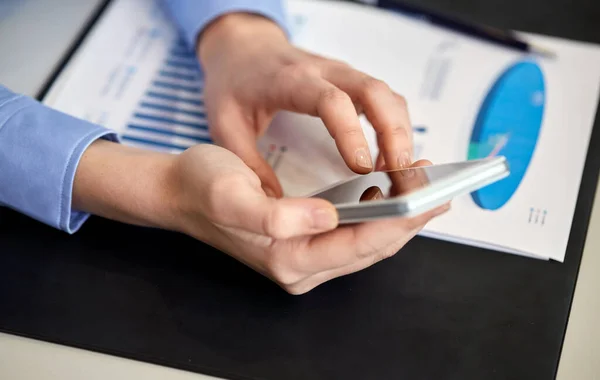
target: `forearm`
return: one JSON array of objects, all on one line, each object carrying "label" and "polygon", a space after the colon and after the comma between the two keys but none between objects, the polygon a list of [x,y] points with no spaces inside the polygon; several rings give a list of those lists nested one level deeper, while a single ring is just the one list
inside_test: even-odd
[{"label": "forearm", "polygon": [[71,208],[72,188],[74,176],[80,157],[90,144],[99,139],[116,139],[116,134],[108,129],[70,116],[47,107],[31,98],[19,95],[0,85],[0,205],[6,206],[51,226],[72,233],[78,230],[90,215]]},{"label": "forearm", "polygon": [[177,192],[179,180],[175,170],[176,156],[138,149],[106,141],[99,140],[94,143],[84,152],[75,175],[73,190],[73,208],[110,219],[126,223],[172,230],[178,230],[178,211]]}]

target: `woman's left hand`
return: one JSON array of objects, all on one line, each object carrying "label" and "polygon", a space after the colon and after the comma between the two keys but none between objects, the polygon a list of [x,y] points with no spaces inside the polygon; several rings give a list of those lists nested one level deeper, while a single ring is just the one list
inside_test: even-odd
[{"label": "woman's left hand", "polygon": [[[314,55],[295,47],[289,43],[283,31],[273,22],[260,16],[234,13],[221,17],[210,25],[199,38],[198,54],[206,76],[205,101],[212,136],[216,143],[235,153],[256,172],[266,193],[272,196],[282,196],[282,190],[273,170],[258,151],[256,141],[266,130],[278,110],[286,110],[320,117],[331,135],[348,167],[356,173],[364,174],[385,164],[388,169],[410,166],[412,156],[412,130],[404,98],[392,91],[388,85],[341,62]],[[377,132],[380,156],[374,165],[358,117],[363,111]]]}]

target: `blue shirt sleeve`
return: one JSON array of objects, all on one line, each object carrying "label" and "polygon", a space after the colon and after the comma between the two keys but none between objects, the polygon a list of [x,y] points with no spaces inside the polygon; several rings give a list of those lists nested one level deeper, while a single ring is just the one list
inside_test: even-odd
[{"label": "blue shirt sleeve", "polygon": [[289,37],[289,31],[286,20],[286,14],[282,0],[163,0],[166,7],[169,12],[182,33],[188,45],[193,49],[195,49],[197,37],[210,22],[225,14],[235,12],[243,12],[257,14],[266,17],[279,25]]},{"label": "blue shirt sleeve", "polygon": [[90,215],[72,209],[71,205],[74,176],[82,154],[91,143],[100,138],[118,141],[117,135],[108,129],[70,116],[50,108],[29,97],[15,94],[0,84],[0,204],[13,209],[41,222],[70,233],[75,233]]}]

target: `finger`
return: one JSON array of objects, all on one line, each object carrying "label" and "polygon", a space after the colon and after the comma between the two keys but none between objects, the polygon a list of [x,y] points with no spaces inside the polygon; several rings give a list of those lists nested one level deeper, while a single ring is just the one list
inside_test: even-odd
[{"label": "finger", "polygon": [[417,234],[431,219],[444,213],[449,209],[449,205],[445,205],[413,218],[400,218],[376,221],[349,226],[340,227],[333,231],[324,234],[313,236],[307,244],[306,255],[303,256],[307,272],[312,273],[320,272],[354,264],[365,258],[379,254],[387,247],[394,243],[398,243],[398,249]]},{"label": "finger", "polygon": [[375,171],[382,171],[385,166],[385,162],[382,151],[380,152],[376,161]]},{"label": "finger", "polygon": [[[348,265],[326,271],[316,275],[324,281],[328,281],[331,279],[356,272],[364,269],[396,254],[406,243],[417,235],[422,228],[422,225],[417,225],[414,229],[410,231],[400,239],[394,241],[384,248],[378,250],[372,254]],[[450,205],[447,205],[432,211],[433,214],[440,215],[448,211]]]},{"label": "finger", "polygon": [[413,167],[422,167],[431,166],[432,164],[432,162],[428,160],[422,159],[415,162],[410,166]]},{"label": "finger", "polygon": [[402,195],[408,192],[416,190],[424,187],[430,182],[426,171],[418,168],[430,165],[430,162],[425,160],[421,160],[410,166],[410,168],[406,168],[402,170],[392,171],[387,172],[391,182],[390,195],[395,196]]},{"label": "finger", "polygon": [[342,65],[329,65],[324,72],[324,77],[332,83],[350,95],[353,100],[357,101],[361,104],[365,114],[377,132],[378,138],[382,143],[382,150],[388,168],[393,169],[410,166],[412,158],[412,130],[405,99],[391,90],[388,85],[381,81],[373,78],[348,66]]},{"label": "finger", "polygon": [[339,277],[363,270],[388,257],[392,256],[399,249],[393,250],[397,244],[385,248],[383,252],[393,252],[390,254],[386,254],[376,255],[372,257],[366,257],[347,265],[327,270],[313,274],[301,279],[295,283],[290,284],[286,287],[288,291],[294,294],[304,294],[324,283]]},{"label": "finger", "polygon": [[257,174],[261,181],[263,189],[268,196],[275,197],[279,197],[283,196],[283,191],[274,171],[258,150],[254,126],[248,124],[249,119],[244,116],[240,108],[234,105],[227,107],[222,107],[216,119],[215,126],[212,130],[213,138],[217,144],[229,150],[239,156],[244,162],[249,167]]},{"label": "finger", "polygon": [[338,219],[336,210],[332,204],[324,200],[316,198],[302,198],[298,199],[290,198],[276,199],[267,197],[263,192],[246,177],[233,175],[226,178],[221,178],[212,193],[213,204],[211,218],[219,224],[232,228],[236,228],[275,239],[286,239],[294,237],[322,233],[337,227]]},{"label": "finger", "polygon": [[[296,292],[305,293],[318,286],[333,279],[358,272],[372,266],[377,263],[391,257],[400,251],[405,244],[411,239],[418,234],[421,228],[417,228],[411,231],[402,239],[396,241],[381,249],[372,255],[368,256],[344,266],[317,273],[305,279],[294,285]],[[450,206],[447,206],[437,211],[443,213]]]},{"label": "finger", "polygon": [[382,140],[378,138],[377,142],[378,148],[378,155],[375,168],[378,171],[382,171],[385,166],[386,168],[384,155],[383,153]]},{"label": "finger", "polygon": [[281,77],[278,84],[273,87],[271,98],[272,103],[283,109],[312,115],[320,117],[333,138],[340,153],[348,167],[356,173],[364,174],[372,171],[373,167],[371,155],[357,114],[357,110],[348,95],[327,81],[312,73],[303,71],[298,71]]},{"label": "finger", "polygon": [[336,278],[348,275],[365,269],[372,266],[377,263],[392,256],[399,251],[404,244],[401,242],[395,242],[381,250],[378,254],[363,258],[357,261],[344,266],[317,273],[309,277],[304,279],[296,284],[292,285],[297,293],[305,293],[315,288],[320,285]]},{"label": "finger", "polygon": [[385,197],[384,196],[381,190],[378,186],[372,186],[368,188],[362,193],[362,194],[359,199],[359,202],[381,200]]}]

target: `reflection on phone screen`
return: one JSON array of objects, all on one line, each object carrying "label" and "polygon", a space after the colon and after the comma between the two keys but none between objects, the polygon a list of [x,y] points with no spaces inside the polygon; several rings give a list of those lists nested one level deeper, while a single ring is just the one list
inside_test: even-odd
[{"label": "reflection on phone screen", "polygon": [[381,190],[378,186],[372,186],[365,190],[361,196],[359,201],[361,202],[366,201],[379,200],[384,199],[384,196]]},{"label": "reflection on phone screen", "polygon": [[424,187],[430,182],[430,177],[431,173],[424,167],[419,167],[399,170],[374,172],[366,175],[360,176],[353,180],[334,187],[314,196],[323,198],[335,204],[340,203],[374,201],[404,195]]}]

